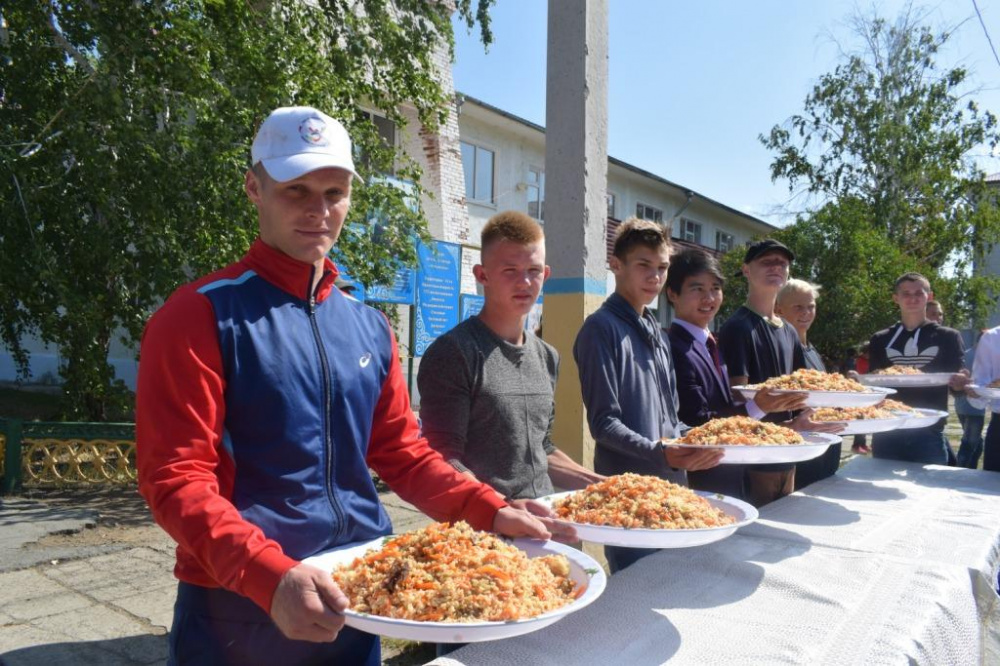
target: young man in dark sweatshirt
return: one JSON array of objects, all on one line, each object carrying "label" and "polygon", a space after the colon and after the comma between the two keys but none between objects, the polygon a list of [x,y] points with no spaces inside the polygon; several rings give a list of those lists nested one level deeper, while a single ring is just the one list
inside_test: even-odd
[{"label": "young man in dark sweatshirt", "polygon": [[[926,304],[933,296],[929,280],[919,273],[907,273],[896,279],[892,299],[900,307],[900,321],[888,328],[874,334],[870,341],[870,368],[871,372],[897,365],[918,368],[927,373],[949,372],[954,374],[951,381],[952,387],[957,390],[964,387],[968,373],[963,373],[965,349],[960,333],[929,320],[926,315]],[[925,428],[899,430],[873,435],[872,451],[874,457],[944,465],[948,463],[948,441],[943,432],[945,418]],[[921,388],[899,388],[895,397],[911,407],[948,411],[948,386]]]},{"label": "young man in dark sweatshirt", "polygon": [[[795,255],[784,244],[772,239],[764,239],[748,246],[740,273],[748,280],[747,301],[722,326],[719,333],[719,346],[729,374],[730,386],[760,383],[772,377],[789,374],[795,370],[806,367],[803,349],[795,329],[775,314],[776,295],[788,279],[790,267]],[[754,505],[760,507],[792,492],[794,488],[795,464],[773,464],[747,466],[746,479],[748,496]],[[771,415],[767,420],[784,420],[793,416],[789,414]]]},{"label": "young man in dark sweatshirt", "polygon": [[[484,293],[484,309],[433,342],[421,360],[417,379],[421,397],[420,415],[425,437],[456,469],[493,487],[512,504],[545,518],[549,509],[532,499],[552,493],[555,486],[573,491],[604,478],[578,464],[554,446],[551,437],[559,359],[555,349],[526,328],[525,322],[551,270],[545,263],[545,239],[541,226],[528,216],[515,210],[493,215],[481,233],[481,262],[472,270]],[[556,535],[567,531],[545,521]]]},{"label": "young man in dark sweatshirt", "polygon": [[[717,466],[722,454],[714,450],[682,450],[665,448],[660,438],[678,438],[686,428],[678,416],[678,398],[669,345],[656,319],[646,306],[657,298],[663,287],[670,261],[670,243],[663,227],[655,223],[632,218],[618,228],[610,267],[615,276],[615,291],[598,310],[586,319],[574,343],[574,358],[577,363],[590,431],[595,440],[595,471],[608,475],[630,472],[656,476],[686,485],[686,470],[699,470]],[[654,550],[606,546],[605,553],[612,572],[623,569]]]}]

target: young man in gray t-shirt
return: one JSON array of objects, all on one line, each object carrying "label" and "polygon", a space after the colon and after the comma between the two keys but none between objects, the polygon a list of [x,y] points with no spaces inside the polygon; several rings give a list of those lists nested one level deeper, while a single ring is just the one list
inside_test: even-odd
[{"label": "young man in gray t-shirt", "polygon": [[523,213],[508,210],[490,218],[481,235],[481,262],[472,269],[486,299],[482,311],[437,339],[422,356],[417,379],[421,397],[420,415],[425,437],[457,469],[489,484],[512,503],[542,516],[549,514],[543,505],[529,500],[554,492],[554,485],[565,489],[578,489],[605,478],[581,466],[555,447],[551,439],[559,358],[555,349],[525,328],[525,322],[551,269],[545,264],[544,234],[539,224]]}]

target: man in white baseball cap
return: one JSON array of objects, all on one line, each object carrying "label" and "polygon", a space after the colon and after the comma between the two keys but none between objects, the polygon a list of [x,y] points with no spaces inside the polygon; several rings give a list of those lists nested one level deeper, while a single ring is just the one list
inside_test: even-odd
[{"label": "man in white baseball cap", "polygon": [[268,175],[276,181],[283,182],[295,179],[309,172],[324,168],[336,168],[345,170],[360,179],[354,167],[351,140],[345,128],[335,119],[311,107],[283,107],[272,112],[260,127],[251,149],[252,165],[262,164]]},{"label": "man in white baseball cap", "polygon": [[539,519],[511,507],[492,488],[459,473],[426,443],[412,411],[394,337],[384,315],[335,289],[337,270],[327,255],[336,242],[347,215],[355,172],[350,137],[338,121],[308,106],[278,109],[264,121],[252,147],[253,164],[245,177],[245,191],[258,210],[260,236],[241,261],[178,289],[148,322],[142,341],[136,412],[138,483],[158,523],[177,541],[178,592],[169,642],[169,663],[322,663],[379,665],[379,638],[343,625],[348,600],[327,571],[304,562],[308,557],[351,543],[375,540],[393,531],[368,470],[372,469],[402,497],[438,520],[460,520],[510,536],[551,537]]}]

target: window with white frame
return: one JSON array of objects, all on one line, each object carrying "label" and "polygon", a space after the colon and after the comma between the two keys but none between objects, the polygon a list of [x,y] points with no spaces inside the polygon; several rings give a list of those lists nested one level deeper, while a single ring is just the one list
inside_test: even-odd
[{"label": "window with white frame", "polygon": [[527,192],[527,214],[531,217],[540,221],[544,221],[545,176],[544,170],[534,167],[529,167],[527,174],[526,190]]},{"label": "window with white frame", "polygon": [[662,223],[663,219],[663,210],[645,204],[637,201],[636,210],[636,215],[638,218],[652,221]]},{"label": "window with white frame", "polygon": [[717,231],[716,234],[716,249],[721,252],[727,252],[734,248],[735,243],[733,235],[725,232]]},{"label": "window with white frame", "polygon": [[613,218],[617,219],[615,215],[616,205],[616,197],[615,193],[611,192],[607,192],[606,196],[607,206],[607,217]]},{"label": "window with white frame", "polygon": [[461,140],[461,148],[467,200],[490,204],[494,204],[494,167],[495,155],[494,151]]},{"label": "window with white frame", "polygon": [[701,244],[702,232],[702,225],[687,218],[681,218],[680,238],[688,242],[699,244]]}]

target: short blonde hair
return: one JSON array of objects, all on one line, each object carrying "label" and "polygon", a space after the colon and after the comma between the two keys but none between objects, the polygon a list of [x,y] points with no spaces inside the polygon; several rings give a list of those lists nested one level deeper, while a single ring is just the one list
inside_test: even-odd
[{"label": "short blonde hair", "polygon": [[505,240],[521,245],[527,245],[544,240],[544,231],[537,221],[526,214],[518,211],[509,210],[498,213],[488,220],[481,233],[480,253],[485,253],[489,247],[498,242]]},{"label": "short blonde hair", "polygon": [[780,304],[786,299],[794,294],[808,294],[818,300],[821,287],[800,279],[789,279],[777,294],[776,303]]}]

